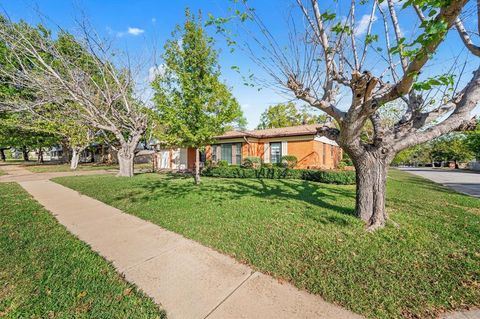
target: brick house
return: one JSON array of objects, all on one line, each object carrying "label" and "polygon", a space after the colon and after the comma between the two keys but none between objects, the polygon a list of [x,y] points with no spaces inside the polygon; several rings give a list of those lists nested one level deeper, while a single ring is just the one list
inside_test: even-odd
[{"label": "brick house", "polygon": [[[261,158],[264,163],[279,163],[283,155],[294,155],[298,160],[297,168],[328,169],[335,169],[342,158],[342,149],[333,141],[325,137],[317,136],[317,129],[322,126],[314,124],[261,130],[237,131],[230,131],[216,138],[215,144],[208,145],[201,157],[202,164],[207,160],[215,161],[224,160],[233,165],[240,165],[243,159],[249,156],[256,156]],[[195,163],[195,150],[191,148],[162,148],[157,146],[156,168],[160,169],[193,170]]]}]

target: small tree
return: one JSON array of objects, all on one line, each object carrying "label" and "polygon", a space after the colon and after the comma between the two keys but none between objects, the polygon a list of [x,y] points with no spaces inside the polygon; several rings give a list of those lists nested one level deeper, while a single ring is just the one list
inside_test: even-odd
[{"label": "small tree", "polygon": [[199,149],[213,141],[215,136],[223,133],[228,125],[242,117],[242,113],[238,103],[232,95],[226,85],[220,81],[220,71],[217,60],[217,52],[212,48],[213,40],[205,35],[200,19],[196,19],[187,8],[185,15],[187,19],[182,27],[177,27],[173,34],[173,38],[166,42],[164,56],[163,74],[159,75],[152,84],[155,91],[154,101],[158,112],[159,120],[162,125],[161,139],[177,145],[192,147],[196,149],[195,180],[196,184],[200,183],[199,158]]}]

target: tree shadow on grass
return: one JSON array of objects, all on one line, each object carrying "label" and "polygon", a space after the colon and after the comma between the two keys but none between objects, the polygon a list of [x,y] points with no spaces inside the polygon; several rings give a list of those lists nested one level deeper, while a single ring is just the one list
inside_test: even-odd
[{"label": "tree shadow on grass", "polygon": [[[248,179],[220,179],[216,180],[210,179],[200,185],[196,185],[185,180],[185,177],[168,175],[156,180],[149,180],[137,185],[127,193],[117,195],[114,200],[124,200],[127,195],[131,202],[157,201],[162,197],[178,200],[191,200],[190,195],[193,193],[209,202],[213,202],[223,206],[226,201],[232,201],[252,197],[262,199],[285,201],[283,213],[289,210],[289,201],[301,201],[308,204],[303,211],[304,216],[319,223],[326,224],[333,223],[342,226],[347,226],[354,220],[341,215],[354,216],[353,202],[355,197],[355,190],[336,186],[327,187],[322,184],[307,181]],[[309,205],[323,208],[327,211],[319,211],[309,207]],[[343,206],[336,203],[351,202],[352,204]]]}]

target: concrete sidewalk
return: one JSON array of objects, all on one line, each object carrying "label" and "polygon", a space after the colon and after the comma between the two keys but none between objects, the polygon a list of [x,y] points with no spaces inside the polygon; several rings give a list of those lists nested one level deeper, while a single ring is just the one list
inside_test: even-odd
[{"label": "concrete sidewalk", "polygon": [[98,170],[72,171],[64,172],[56,172],[34,173],[30,171],[24,167],[20,165],[0,165],[0,169],[8,174],[0,176],[0,182],[17,182],[30,181],[47,180],[55,177],[70,176],[96,175],[103,174],[112,174],[116,173],[116,171],[100,169]]},{"label": "concrete sidewalk", "polygon": [[47,209],[53,213],[60,223],[112,263],[118,271],[124,274],[126,279],[135,284],[165,308],[169,318],[216,318],[220,319],[237,318],[290,318],[315,318],[346,319],[362,317],[325,301],[318,296],[302,291],[287,283],[281,283],[271,277],[255,271],[231,258],[151,223],[128,214],[70,189],[47,180],[20,181],[20,185]]}]

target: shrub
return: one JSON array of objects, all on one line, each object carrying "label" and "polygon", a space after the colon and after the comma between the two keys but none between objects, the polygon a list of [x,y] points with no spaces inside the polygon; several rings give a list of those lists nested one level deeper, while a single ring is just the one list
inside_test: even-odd
[{"label": "shrub", "polygon": [[345,164],[345,166],[353,166],[353,163],[350,157],[344,152],[343,155],[343,157],[341,161],[340,162]]},{"label": "shrub", "polygon": [[228,167],[229,165],[228,161],[224,160],[221,160],[217,162],[217,166],[220,167]]},{"label": "shrub", "polygon": [[339,169],[343,169],[347,166],[345,162],[341,161],[340,161],[337,166],[338,166]]},{"label": "shrub", "polygon": [[206,160],[205,162],[205,166],[203,167],[207,168],[214,167],[215,165],[215,163],[211,160]]},{"label": "shrub", "polygon": [[297,165],[298,161],[297,157],[293,155],[284,155],[286,156],[282,156],[281,160],[283,167],[289,168],[292,169]]},{"label": "shrub", "polygon": [[323,183],[336,184],[342,184],[344,185],[355,184],[356,179],[354,171],[338,171],[316,170],[304,170],[302,179],[319,182]]},{"label": "shrub", "polygon": [[261,165],[261,161],[260,157],[253,156],[249,156],[244,159],[241,166],[245,168],[259,168]]},{"label": "shrub", "polygon": [[272,163],[262,163],[262,167],[265,168],[272,168],[273,167]]},{"label": "shrub", "polygon": [[295,169],[272,167],[266,167],[264,166],[258,169],[254,169],[248,168],[227,166],[229,167],[213,167],[205,169],[202,173],[202,175],[211,177],[234,178],[255,178],[278,179],[301,179],[324,183],[337,184],[355,184],[355,171],[327,171],[317,170]]}]

